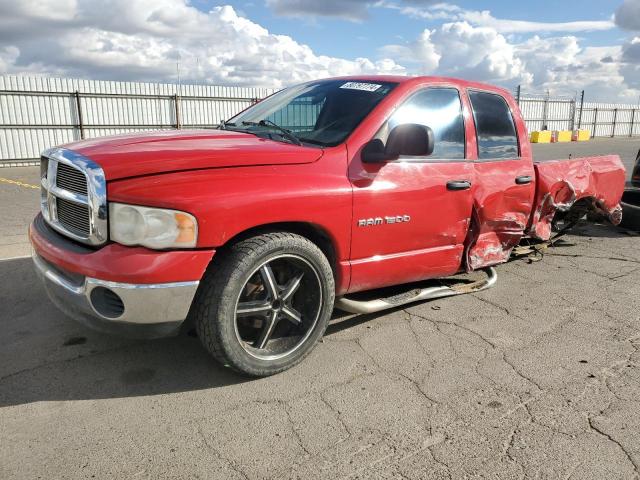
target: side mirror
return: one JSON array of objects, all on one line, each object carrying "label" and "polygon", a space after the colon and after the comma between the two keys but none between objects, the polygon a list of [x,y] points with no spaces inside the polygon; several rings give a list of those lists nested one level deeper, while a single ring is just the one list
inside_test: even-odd
[{"label": "side mirror", "polygon": [[385,152],[393,158],[404,155],[409,156],[427,156],[432,154],[434,149],[434,135],[432,129],[426,126],[418,124],[409,123],[396,126],[390,133],[385,148]]},{"label": "side mirror", "polygon": [[426,156],[431,155],[434,149],[434,135],[432,129],[424,125],[408,123],[399,125],[393,128],[388,137],[386,147],[380,139],[373,139],[365,145],[362,151],[361,158],[364,163],[380,163],[397,158],[404,155],[409,156]]}]

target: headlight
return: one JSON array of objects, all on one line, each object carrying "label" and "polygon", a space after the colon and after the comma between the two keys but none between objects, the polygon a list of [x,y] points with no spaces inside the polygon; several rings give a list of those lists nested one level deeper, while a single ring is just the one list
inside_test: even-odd
[{"label": "headlight", "polygon": [[139,245],[154,249],[177,248],[192,248],[196,246],[197,240],[197,222],[194,216],[184,212],[172,210],[138,206],[116,203],[111,202],[109,206],[110,239],[114,241],[126,245]]}]

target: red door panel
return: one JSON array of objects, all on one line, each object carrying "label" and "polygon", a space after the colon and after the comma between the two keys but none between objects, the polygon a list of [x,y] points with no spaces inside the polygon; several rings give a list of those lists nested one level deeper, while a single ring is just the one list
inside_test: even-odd
[{"label": "red door panel", "polygon": [[362,164],[359,160],[353,162],[350,175],[354,190],[354,210],[351,258],[352,270],[350,292],[454,274],[460,270],[472,206],[471,190],[447,190],[447,182],[465,180],[473,183],[474,166],[470,161],[435,162],[398,161],[381,164]]}]

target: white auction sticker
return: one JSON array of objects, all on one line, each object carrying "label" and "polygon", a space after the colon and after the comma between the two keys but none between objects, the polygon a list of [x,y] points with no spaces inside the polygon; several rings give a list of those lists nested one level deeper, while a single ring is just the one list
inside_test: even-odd
[{"label": "white auction sticker", "polygon": [[370,83],[353,82],[349,82],[344,84],[339,88],[345,89],[349,89],[366,91],[373,92],[377,91],[383,85]]}]

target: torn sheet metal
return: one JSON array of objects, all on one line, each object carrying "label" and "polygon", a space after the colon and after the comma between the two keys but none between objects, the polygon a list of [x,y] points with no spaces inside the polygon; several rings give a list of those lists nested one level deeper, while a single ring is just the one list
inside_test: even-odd
[{"label": "torn sheet metal", "polygon": [[624,188],[625,178],[625,169],[618,156],[609,156],[591,157],[535,163],[537,186],[533,213],[527,233],[532,237],[542,240],[547,240],[551,237],[552,221],[557,211],[566,212],[579,200],[590,199],[592,210],[602,214],[615,225],[619,224],[621,220],[621,211],[620,202]]},{"label": "torn sheet metal", "polygon": [[535,194],[534,182],[523,184],[516,183],[516,178],[525,175],[530,179],[534,178],[535,172],[532,164],[518,159],[498,162],[475,162],[475,185],[471,229],[466,241],[466,266],[468,271],[475,270],[507,261],[510,255],[511,249],[517,245],[524,234],[531,215]]},{"label": "torn sheet metal", "polygon": [[[482,190],[476,192],[471,230],[466,243],[466,252],[467,271],[475,270],[507,261],[513,250],[525,235],[544,241],[551,239],[553,220],[557,212],[567,212],[579,201],[584,201],[588,210],[602,214],[616,226],[622,220],[620,203],[625,183],[625,170],[618,156],[588,157],[535,163],[536,189],[532,204],[527,204],[527,198],[513,186],[495,195],[482,195]],[[498,181],[489,177],[487,181]],[[524,210],[527,216],[523,217]]]}]

